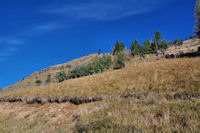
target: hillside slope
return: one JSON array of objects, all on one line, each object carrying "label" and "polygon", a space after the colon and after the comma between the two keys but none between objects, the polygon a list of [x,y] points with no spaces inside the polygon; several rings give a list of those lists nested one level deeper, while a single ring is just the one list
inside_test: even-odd
[{"label": "hillside slope", "polygon": [[4,94],[0,96],[0,98],[5,97],[19,97],[30,98],[34,97],[49,98],[63,98],[64,96],[79,97],[91,97],[100,96],[104,97],[112,95],[124,94],[133,92],[134,93],[139,93],[145,91],[159,90],[163,90],[163,91],[167,90],[167,93],[173,93],[173,90],[184,92],[199,92],[200,80],[200,56],[195,58],[188,58],[178,59],[162,60],[145,64],[140,64],[136,66],[130,65],[123,69],[119,70],[105,72],[105,73],[88,76],[76,79],[67,80],[63,82],[59,83],[53,83],[46,86],[29,87],[25,89],[21,89],[17,91]]},{"label": "hillside slope", "polygon": [[[125,69],[116,70],[71,80],[67,80],[61,83],[53,83],[46,86],[40,86],[36,88],[32,87],[0,95],[1,100],[9,100],[11,98],[21,98],[25,101],[13,103],[0,103],[0,108],[2,108],[0,115],[0,131],[5,132],[30,132],[34,131],[43,132],[84,132],[82,131],[91,132],[97,131],[102,132],[184,132],[198,132],[200,129],[200,63],[200,57],[188,58],[161,60],[145,64],[141,64],[136,66],[132,65],[128,65]],[[80,99],[96,97],[102,97],[94,103],[74,105],[68,103],[52,104],[52,102],[60,103],[61,102],[67,102],[67,100],[62,101],[63,98],[71,98]],[[43,105],[37,104],[38,108],[28,109],[32,106],[21,103],[29,101],[35,98],[39,98],[44,100],[49,98],[55,100]],[[73,107],[71,111],[63,106]],[[25,113],[19,117],[18,113]],[[53,121],[55,116],[58,121]],[[35,99],[33,102],[39,103]],[[62,114],[66,114],[59,119]],[[55,110],[51,109],[56,106]],[[57,128],[53,128],[55,124]],[[21,121],[16,123],[15,121]]]},{"label": "hillside slope", "polygon": [[[44,86],[53,82],[56,82],[55,76],[57,72],[65,71],[66,73],[70,70],[78,66],[84,65],[89,63],[95,56],[97,56],[96,54],[92,54],[92,55],[85,56],[71,61],[66,63],[53,66],[51,66],[47,68],[40,71],[35,72],[26,78],[9,87],[3,88],[2,92],[4,93],[13,91],[23,89],[30,87],[37,87],[36,81],[39,80],[43,83],[40,85]],[[51,75],[51,82],[48,83],[46,82],[48,75]]]},{"label": "hillside slope", "polygon": [[[82,65],[86,65],[91,62],[91,61],[94,57],[98,56],[97,54],[93,54],[91,55],[85,56],[71,61],[66,63],[48,67],[48,68],[42,70],[37,72],[35,72],[26,78],[25,78],[13,85],[9,87],[3,88],[4,89],[0,90],[0,93],[5,93],[23,89],[30,88],[37,88],[38,86],[45,86],[57,82],[55,76],[57,72],[59,72],[63,71],[67,73],[68,73],[68,71],[73,69],[77,67]],[[200,51],[200,40],[198,39],[194,39],[185,41],[182,46],[172,46],[167,49],[164,54],[165,54],[166,57],[174,57],[174,55],[181,56],[179,55],[183,54],[187,55],[188,53],[190,54],[195,52],[195,54],[200,54],[199,49]],[[140,57],[132,57],[131,53],[128,52],[126,55],[126,65],[144,63],[144,58]],[[148,54],[150,55],[145,55],[145,62],[152,62],[156,60],[158,60],[157,59],[156,55],[152,54]],[[39,85],[36,82],[37,80],[43,82]],[[49,75],[50,77],[50,82],[46,82],[48,78]]]},{"label": "hillside slope", "polygon": [[[14,91],[23,89],[32,88],[36,88],[40,86],[45,86],[58,82],[56,79],[56,73],[63,71],[67,74],[68,74],[69,70],[72,70],[77,67],[84,66],[85,66],[90,63],[96,57],[102,57],[102,55],[93,54],[91,55],[85,56],[63,64],[52,66],[37,72],[35,72],[26,78],[25,78],[13,85],[9,87],[3,88],[4,89],[0,90],[0,94]],[[133,64],[137,64],[144,63],[144,58],[140,57],[133,57],[129,51],[126,55],[126,65]],[[146,62],[151,62],[156,60],[156,55],[152,54],[150,55],[146,55],[145,58]],[[112,66],[114,63],[114,59],[113,55],[110,55],[112,59],[113,63]],[[50,82],[47,82],[48,76],[50,76]],[[41,81],[40,85],[36,83],[36,81]],[[112,69],[113,68],[109,69],[112,70]]]},{"label": "hillside slope", "polygon": [[[57,72],[63,70],[63,65],[54,66],[38,72],[36,72],[26,79],[2,91],[6,92],[0,95],[0,132],[5,133],[19,133],[24,132],[31,133],[46,132],[51,133],[58,132],[62,133],[69,132],[110,132],[112,133],[121,132],[200,132],[200,57],[169,59],[160,59],[159,61],[155,55],[146,55],[144,64],[144,58],[139,57],[133,58],[130,55],[125,68],[117,70],[109,70],[103,73],[96,74],[74,79],[66,80],[60,83],[54,82],[45,85],[35,86],[36,77],[44,82],[50,72],[53,76]],[[74,67],[73,64],[79,65],[87,63],[97,55],[91,55],[74,61],[69,69],[69,63],[64,65],[66,67],[66,71]],[[33,84],[26,84],[32,80]]]}]

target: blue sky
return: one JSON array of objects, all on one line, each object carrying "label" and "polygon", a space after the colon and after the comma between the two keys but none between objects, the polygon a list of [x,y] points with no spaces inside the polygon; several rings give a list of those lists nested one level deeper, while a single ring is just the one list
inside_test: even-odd
[{"label": "blue sky", "polygon": [[176,38],[185,38],[192,34],[194,21],[193,14],[194,12],[195,0],[14,0],[0,0],[0,88],[11,85],[34,72],[45,68],[49,66],[49,62],[53,62],[54,65],[64,63],[71,60],[89,54],[96,53],[100,47],[104,53],[111,51],[111,46],[115,44],[116,40],[123,41],[128,49],[132,41],[136,38],[142,43],[145,39],[151,39],[157,28],[162,33],[164,38],[168,40],[173,40]]}]

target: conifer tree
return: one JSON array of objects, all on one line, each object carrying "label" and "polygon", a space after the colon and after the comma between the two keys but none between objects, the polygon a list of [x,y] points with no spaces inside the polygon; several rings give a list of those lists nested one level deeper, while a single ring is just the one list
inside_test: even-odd
[{"label": "conifer tree", "polygon": [[119,43],[119,41],[117,41],[115,46],[113,54],[115,55],[116,54],[119,52],[123,51],[125,47],[124,43],[123,42]]},{"label": "conifer tree", "polygon": [[158,55],[158,53],[159,45],[158,47],[160,39],[162,38],[161,34],[157,29],[154,37],[154,43],[156,48],[156,52]]},{"label": "conifer tree", "polygon": [[148,40],[144,41],[143,46],[144,46],[145,54],[147,54],[151,53],[151,42],[147,39]]},{"label": "conifer tree", "polygon": [[125,48],[125,46],[123,42],[122,41],[119,45],[119,51],[123,51]]},{"label": "conifer tree", "polygon": [[101,55],[101,49],[98,50],[98,55]]},{"label": "conifer tree", "polygon": [[159,45],[159,50],[161,50],[161,52],[162,52],[168,48],[168,42],[166,40],[162,40]]},{"label": "conifer tree", "polygon": [[136,38],[133,43],[132,43],[130,48],[133,56],[141,54],[140,53],[140,45],[137,40]]},{"label": "conifer tree", "polygon": [[117,39],[115,47],[113,54],[115,54],[119,51],[120,47],[119,41]]}]

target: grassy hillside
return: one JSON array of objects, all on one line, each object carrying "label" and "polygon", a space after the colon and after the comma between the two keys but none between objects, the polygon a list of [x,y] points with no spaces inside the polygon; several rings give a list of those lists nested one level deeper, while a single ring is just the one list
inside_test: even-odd
[{"label": "grassy hillside", "polygon": [[36,105],[31,105],[20,103],[11,103],[13,104],[7,103],[1,103],[0,106],[0,132],[3,133],[39,133],[43,132],[48,133],[53,133],[57,132],[68,133],[73,132],[73,127],[76,125],[75,120],[73,123],[73,115],[78,108],[79,107],[69,104],[65,103],[61,104],[45,104],[44,106]]},{"label": "grassy hillside", "polygon": [[[13,103],[0,103],[0,108],[4,109],[3,113],[0,114],[0,130],[4,132],[30,132],[35,130],[39,132],[43,131],[52,132],[58,131],[63,132],[81,132],[85,131],[92,132],[159,132],[198,132],[200,129],[200,79],[200,57],[188,58],[177,59],[161,60],[135,66],[130,64],[124,69],[117,70],[89,76],[77,79],[67,80],[61,83],[54,83],[47,86],[32,87],[5,94],[0,96],[1,98],[22,97],[30,98],[31,97],[40,97],[45,98],[49,97],[54,98],[62,98],[63,96],[80,97],[86,97],[101,96],[103,100],[93,103],[69,106],[76,107],[71,110],[70,115],[62,116],[66,120],[60,120],[53,123],[51,115],[55,116],[56,118],[60,116],[62,111],[70,111],[68,108],[64,109],[60,107],[68,103],[56,104],[56,111],[52,111],[49,107],[54,105],[47,104],[40,106],[36,110],[43,108],[42,111],[37,112],[31,111],[22,117],[18,117],[18,113],[25,110],[30,110],[29,108],[23,106],[32,106],[30,105],[25,105],[21,106],[21,103],[15,103],[20,105],[19,109],[14,111],[10,109],[11,113],[7,112],[11,107],[18,107]],[[53,125],[57,125],[57,129],[53,129]],[[51,114],[51,112],[55,112],[56,114]],[[41,115],[41,119],[37,116]],[[18,123],[13,121],[21,121]],[[70,125],[67,123],[73,123]]]},{"label": "grassy hillside", "polygon": [[[26,78],[25,78],[13,85],[9,87],[3,88],[2,91],[0,89],[0,93],[4,93],[11,92],[18,90],[26,89],[31,88],[37,88],[40,86],[46,86],[53,83],[57,83],[58,82],[55,77],[56,75],[56,73],[63,71],[68,74],[69,70],[73,70],[75,68],[80,66],[84,66],[88,64],[96,57],[100,57],[100,55],[94,54],[91,55],[85,56],[71,61],[67,63],[63,64],[61,64],[49,67],[43,70],[35,72]],[[144,63],[144,58],[142,57],[135,57],[134,59],[130,53],[127,53],[126,56],[126,65],[133,64],[139,64]],[[151,62],[156,60],[156,56],[152,54],[153,55],[146,55],[145,57],[145,61],[147,62]],[[42,83],[38,85],[35,81],[40,80]],[[50,74],[50,82],[47,82],[48,77]],[[114,61],[114,57],[111,55],[113,61]]]},{"label": "grassy hillside", "polygon": [[145,64],[141,64],[136,66],[132,65],[127,66],[125,69],[118,70],[105,72],[105,73],[88,76],[76,79],[69,80],[59,83],[53,83],[47,86],[43,86],[31,87],[14,92],[3,94],[5,95],[0,95],[0,97],[53,97],[57,98],[65,96],[87,97],[96,96],[106,96],[122,94],[129,93],[137,93],[139,94],[144,92],[148,93],[150,91],[160,91],[170,93],[174,93],[174,91],[183,93],[188,92],[194,93],[193,92],[199,93],[200,79],[199,75],[200,73],[200,57],[196,58],[188,59],[190,58],[178,59],[162,60]]},{"label": "grassy hillside", "polygon": [[[66,73],[68,73],[68,71],[73,69],[79,66],[86,65],[91,62],[93,58],[100,55],[94,54],[86,56],[85,56],[71,61],[66,63],[48,67],[49,68],[44,69],[40,71],[35,72],[26,78],[25,78],[13,85],[9,87],[3,88],[3,89],[0,93],[3,92],[3,93],[10,92],[23,89],[30,88],[36,88],[39,86],[46,86],[52,83],[56,83],[57,82],[55,76],[57,72],[59,72],[63,71]],[[193,52],[198,51],[198,50],[200,46],[199,44],[200,40],[198,39],[191,39],[193,40],[189,40],[185,41],[183,45],[179,46],[174,46],[170,47],[165,51],[165,55],[168,55],[184,53],[190,52],[189,53]],[[156,54],[149,54],[144,56],[144,58],[142,57],[133,57],[130,52],[126,53],[125,56],[126,62],[126,66],[128,66],[132,64],[142,64],[144,63],[144,59],[145,57],[145,62],[152,62],[156,60],[158,58],[154,55]],[[37,85],[36,81],[41,81],[41,84]],[[47,83],[48,76],[51,76],[49,77],[50,81],[48,82]],[[112,57],[114,61],[114,57],[112,55]]]},{"label": "grassy hillside", "polygon": [[[128,53],[126,56],[126,68],[115,70],[110,69],[106,72],[68,80],[58,83],[53,81],[48,84],[38,86],[34,83],[38,79],[45,81],[49,74],[54,75],[60,71],[67,71],[80,65],[87,64],[97,55],[92,55],[81,58],[68,63],[50,67],[41,71],[36,72],[25,79],[10,87],[3,89],[4,93],[0,95],[0,132],[5,133],[12,133],[31,132],[29,133],[46,132],[50,133],[59,132],[110,132],[114,133],[119,132],[194,132],[196,133],[200,131],[200,57],[156,60],[155,55],[145,55],[145,63],[143,57],[137,57],[133,58]],[[189,45],[187,40],[184,45]],[[44,104],[37,104],[39,103],[46,103]]]},{"label": "grassy hillside", "polygon": [[37,87],[36,81],[38,80],[42,81],[42,84],[40,84],[44,86],[48,84],[50,84],[46,82],[48,75],[51,75],[51,82],[56,82],[55,76],[57,72],[65,71],[66,73],[70,70],[78,66],[84,65],[89,63],[96,55],[97,54],[93,54],[91,55],[85,56],[71,61],[67,63],[57,65],[49,67],[43,70],[36,72],[35,72],[26,78],[9,87],[4,88],[3,91],[4,93],[9,92],[26,88],[31,87]]}]

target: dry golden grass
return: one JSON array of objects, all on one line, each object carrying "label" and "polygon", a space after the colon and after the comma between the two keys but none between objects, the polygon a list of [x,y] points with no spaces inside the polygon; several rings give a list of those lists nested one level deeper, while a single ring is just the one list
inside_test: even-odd
[{"label": "dry golden grass", "polygon": [[74,131],[81,132],[97,132],[122,133],[120,132],[127,133],[133,132],[152,133],[158,133],[162,132],[169,133],[175,132],[180,133],[196,133],[200,131],[200,101],[197,99],[193,99],[192,101],[186,100],[167,100],[163,98],[159,97],[154,97],[141,100],[129,98],[127,99],[118,99],[101,102],[105,105],[105,109],[86,114],[81,115],[79,118]]},{"label": "dry golden grass", "polygon": [[46,104],[43,106],[35,104],[31,105],[26,104],[22,103],[0,103],[0,132],[3,133],[39,133],[43,132],[48,133],[53,133],[57,132],[62,133],[68,133],[73,132],[73,129],[75,125],[75,122],[73,122],[73,116],[74,112],[78,109],[78,107],[67,103],[57,104]]},{"label": "dry golden grass", "polygon": [[[45,81],[48,74],[55,75],[55,73],[62,70],[52,70],[61,67],[64,65],[78,65],[86,63],[95,55],[81,58],[68,63],[51,67],[41,73],[36,72],[24,80],[4,90],[12,91],[1,95],[0,98],[17,98],[15,97],[30,98],[38,97],[47,98],[60,98],[64,96],[79,97],[88,97],[103,96],[103,101],[86,104],[82,104],[77,106],[67,103],[55,104],[47,103],[44,105],[38,105],[36,104],[30,105],[23,103],[0,103],[0,132],[5,133],[19,133],[24,132],[28,133],[49,132],[109,132],[113,133],[120,132],[177,132],[200,132],[200,57],[192,58],[173,59],[154,61],[154,55],[147,55],[145,65],[143,58],[138,57],[134,58],[127,54],[126,68],[114,71],[110,70],[104,73],[89,76],[65,81],[61,83],[52,83],[46,86],[36,86],[35,83],[36,78]],[[195,47],[200,43],[192,42]],[[184,43],[190,45],[191,42],[189,41]],[[69,69],[65,69],[66,73]],[[137,66],[134,65],[136,61]]]},{"label": "dry golden grass", "polygon": [[[123,70],[112,72],[113,79],[119,79],[115,81],[115,86],[106,90],[113,90],[113,94],[122,94],[128,92],[132,92],[139,95],[135,97],[123,98],[118,98],[112,97],[103,101],[93,104],[93,106],[100,104],[105,107],[103,110],[98,110],[91,113],[81,115],[78,119],[75,129],[78,132],[108,132],[112,133],[121,132],[142,132],[157,133],[164,132],[168,133],[175,132],[194,132],[196,133],[200,131],[200,62],[200,57],[195,58],[174,59],[158,61],[136,67],[138,69],[133,69],[132,65]],[[105,86],[109,85],[106,82]],[[85,108],[91,108],[86,106]],[[105,95],[110,94],[104,93]]]},{"label": "dry golden grass", "polygon": [[200,93],[200,57],[196,58],[173,59],[167,60],[162,60],[145,64],[141,64],[136,66],[132,65],[129,65],[124,69],[113,71],[109,71],[104,73],[65,81],[61,83],[54,83],[47,86],[32,87],[24,89],[14,92],[7,93],[3,95],[0,95],[0,97],[34,97],[38,96],[43,97],[56,97],[56,98],[64,96],[76,96],[80,97],[103,96],[107,96],[127,93],[128,92],[139,93],[148,92],[154,90],[163,91],[161,92],[173,93],[174,91],[183,92],[181,93],[187,92],[194,93],[192,92]]},{"label": "dry golden grass", "polygon": [[[0,103],[0,127],[0,131],[5,132],[88,132],[109,132],[113,133],[120,132],[185,132],[200,132],[200,61],[200,57],[189,58],[162,60],[134,66],[134,64],[129,64],[126,68],[94,75],[71,80],[68,80],[61,83],[54,83],[47,86],[32,87],[0,95],[0,98],[13,97],[48,97],[57,98],[65,96],[90,97],[95,96],[101,96],[106,98],[101,101],[93,103],[78,105],[79,106],[71,105],[67,108],[63,108],[68,105],[68,103],[56,104],[46,104],[37,108],[21,103],[12,104],[8,103]],[[129,94],[128,93],[137,94],[134,97],[122,98],[117,97],[118,95]],[[39,111],[34,113],[33,110]],[[57,128],[52,128],[56,125]],[[68,123],[74,123],[71,125]]]}]

